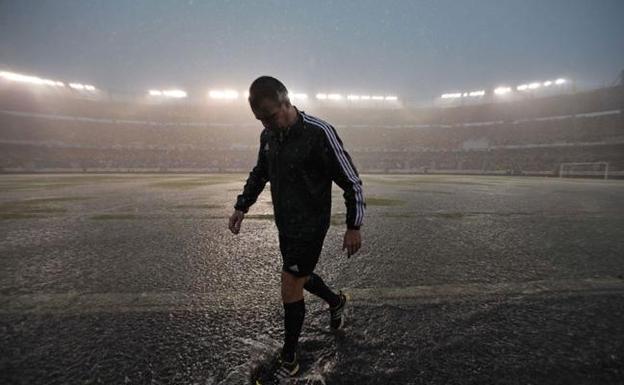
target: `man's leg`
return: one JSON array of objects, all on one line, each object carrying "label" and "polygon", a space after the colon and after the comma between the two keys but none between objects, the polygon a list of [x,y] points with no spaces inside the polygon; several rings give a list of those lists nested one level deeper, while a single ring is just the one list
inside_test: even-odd
[{"label": "man's leg", "polygon": [[296,349],[305,316],[305,306],[303,292],[303,288],[308,278],[307,276],[302,277],[298,277],[288,272],[282,271],[281,278],[282,278],[281,291],[282,299],[285,312],[284,324],[285,328],[285,339],[282,353],[282,357],[285,361],[290,362],[294,361]]},{"label": "man's leg", "polygon": [[335,307],[340,304],[340,297],[329,288],[324,282],[321,277],[313,273],[308,276],[306,283],[305,281],[304,289],[313,294],[321,298],[327,302],[330,307]]}]

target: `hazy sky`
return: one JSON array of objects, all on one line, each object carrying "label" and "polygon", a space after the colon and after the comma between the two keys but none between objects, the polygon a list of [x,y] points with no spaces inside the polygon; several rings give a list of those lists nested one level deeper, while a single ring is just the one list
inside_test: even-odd
[{"label": "hazy sky", "polygon": [[270,74],[282,79],[291,90],[395,93],[406,99],[426,99],[447,91],[492,87],[504,83],[513,84],[562,76],[576,79],[580,84],[596,85],[613,83],[624,66],[624,0],[537,0],[319,1],[180,1],[0,0],[0,66],[68,81],[90,82],[99,87],[140,92],[148,88],[178,86],[188,90],[227,86],[243,89],[258,75]]}]

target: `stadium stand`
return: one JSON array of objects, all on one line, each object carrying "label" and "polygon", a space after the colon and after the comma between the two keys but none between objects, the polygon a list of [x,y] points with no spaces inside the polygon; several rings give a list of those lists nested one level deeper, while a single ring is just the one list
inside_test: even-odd
[{"label": "stadium stand", "polygon": [[[562,163],[583,162],[608,162],[610,177],[624,177],[624,85],[587,92],[503,102],[451,107],[407,108],[393,109],[311,106],[302,109],[328,120],[337,128],[361,172],[414,173],[504,174],[557,176]],[[60,94],[44,94],[0,83],[0,171],[7,172],[218,172],[248,171],[255,161],[261,126],[253,118],[247,106],[241,104],[205,105],[183,101],[168,103],[149,103],[145,101],[120,101],[110,97],[78,98]]]}]

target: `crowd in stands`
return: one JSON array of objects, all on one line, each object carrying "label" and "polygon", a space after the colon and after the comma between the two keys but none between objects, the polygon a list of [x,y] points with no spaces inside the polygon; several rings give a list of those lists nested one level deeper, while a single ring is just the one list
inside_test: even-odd
[{"label": "crowd in stands", "polygon": [[[556,173],[562,162],[609,162],[612,170],[624,170],[624,87],[620,86],[590,92],[502,103],[440,108],[359,109],[318,107],[306,111],[333,123],[361,172],[433,172],[447,170],[461,172]],[[0,169],[7,171],[31,171],[56,169],[95,170],[159,170],[238,171],[249,170],[256,161],[261,126],[245,105],[204,106],[187,103],[161,104],[104,100],[74,99],[0,89]]]}]

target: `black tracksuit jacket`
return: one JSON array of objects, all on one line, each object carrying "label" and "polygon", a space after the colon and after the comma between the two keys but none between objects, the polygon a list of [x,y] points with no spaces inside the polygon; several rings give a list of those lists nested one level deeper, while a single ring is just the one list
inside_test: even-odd
[{"label": "black tracksuit jacket", "polygon": [[311,239],[326,232],[330,224],[331,212],[331,193],[332,181],[343,189],[346,208],[346,224],[349,229],[358,229],[362,224],[366,205],[363,196],[361,179],[349,155],[344,148],[341,140],[331,125],[302,111],[298,111],[298,121],[285,132],[265,128],[260,135],[260,146],[257,163],[249,175],[242,193],[238,197],[234,208],[246,213],[262,191],[266,183],[270,182],[275,221],[280,234],[291,237]]}]

